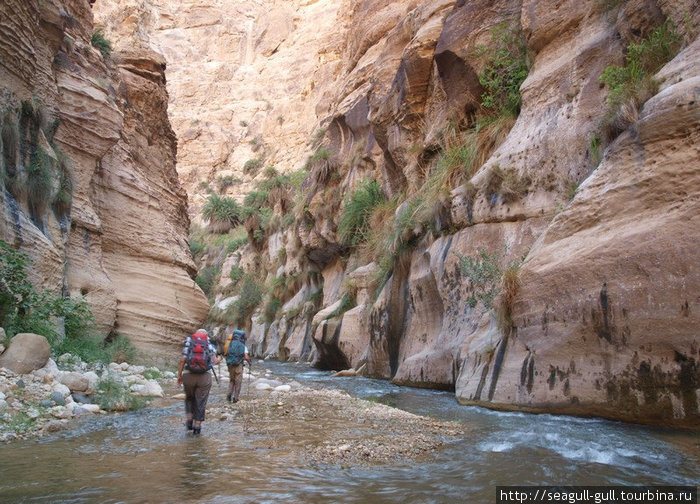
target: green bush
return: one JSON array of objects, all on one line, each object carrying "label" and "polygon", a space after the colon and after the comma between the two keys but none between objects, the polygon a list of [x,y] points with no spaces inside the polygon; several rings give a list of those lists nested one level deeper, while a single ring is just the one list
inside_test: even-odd
[{"label": "green bush", "polygon": [[[31,332],[45,336],[50,344],[54,355],[69,353],[76,355],[86,362],[110,362],[120,353],[133,359],[135,350],[127,338],[117,338],[111,342],[105,343],[99,335],[92,312],[84,299],[74,299],[54,296],[47,292],[37,293],[28,278],[29,258],[24,254],[15,250],[0,239],[0,325],[5,329],[8,340],[19,332]],[[64,337],[60,336],[58,331],[51,319],[63,319]]]},{"label": "green bush", "polygon": [[216,194],[211,194],[202,208],[202,215],[209,223],[209,228],[212,232],[221,234],[227,232],[240,222],[242,210],[236,201],[232,198],[226,197],[221,197]]},{"label": "green bush", "polygon": [[262,300],[264,291],[262,286],[256,280],[252,273],[245,273],[241,281],[241,288],[238,294],[238,299],[232,305],[230,309],[233,321],[239,325],[243,325]]},{"label": "green bush", "polygon": [[235,238],[228,243],[226,250],[227,254],[230,254],[234,252],[239,248],[243,246],[248,243],[248,235]]},{"label": "green bush", "polygon": [[504,21],[491,29],[491,43],[487,46],[481,46],[477,48],[477,56],[485,61],[484,69],[479,75],[479,81],[484,89],[482,96],[482,106],[497,115],[510,114],[515,116],[519,115],[521,103],[520,87],[527,76],[529,71],[529,65],[526,41],[518,23]]},{"label": "green bush", "polygon": [[110,41],[105,38],[102,29],[98,29],[92,34],[91,41],[91,45],[99,50],[103,58],[106,59],[110,57],[112,51],[112,47]]},{"label": "green bush", "polygon": [[228,188],[240,182],[240,180],[232,175],[225,176],[220,176],[216,181],[218,188],[219,192],[223,192]]},{"label": "green bush", "polygon": [[355,246],[368,240],[370,230],[369,225],[371,216],[375,207],[386,200],[384,193],[376,180],[368,179],[360,183],[359,187],[345,199],[343,211],[340,218],[338,226],[338,236],[340,241],[346,245]]},{"label": "green bush", "polygon": [[245,162],[243,168],[244,173],[251,175],[255,175],[260,167],[262,166],[262,160],[259,158],[254,158]]},{"label": "green bush", "polygon": [[479,249],[477,257],[466,256],[462,256],[459,263],[460,269],[463,275],[471,282],[473,289],[473,293],[467,299],[468,304],[473,308],[480,302],[489,310],[492,306],[493,301],[499,290],[498,282],[503,274],[499,264],[500,256],[498,253],[490,254],[483,249]]},{"label": "green bush", "polygon": [[101,408],[107,411],[127,411],[141,408],[147,404],[147,399],[135,395],[131,392],[127,383],[121,381],[113,376],[110,376],[99,381],[95,394],[95,399]]},{"label": "green bush", "polygon": [[240,279],[242,278],[243,274],[243,270],[241,267],[237,266],[233,266],[230,271],[229,276],[231,280],[234,284],[237,284]]},{"label": "green bush", "polygon": [[213,266],[208,266],[201,270],[195,279],[195,283],[199,286],[208,298],[212,292],[212,289],[217,278],[220,272],[220,266],[215,265]]},{"label": "green bush", "polygon": [[622,130],[627,126],[625,118],[620,117],[624,104],[631,103],[637,108],[657,92],[658,84],[652,76],[676,55],[681,46],[682,37],[677,34],[672,21],[667,21],[637,43],[630,44],[627,48],[624,66],[612,65],[606,67],[600,77],[600,81],[608,88],[607,102],[609,107],[608,120],[613,136],[618,130]]},{"label": "green bush", "polygon": [[191,238],[189,242],[189,248],[193,258],[195,258],[206,250],[206,244],[203,243],[193,238]]}]

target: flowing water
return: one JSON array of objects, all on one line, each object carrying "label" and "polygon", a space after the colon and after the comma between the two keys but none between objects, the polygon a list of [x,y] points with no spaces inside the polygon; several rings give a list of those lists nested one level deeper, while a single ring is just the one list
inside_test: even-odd
[{"label": "flowing water", "polygon": [[[341,388],[357,397],[375,400],[404,410],[466,425],[464,437],[446,443],[433,458],[420,462],[399,462],[367,468],[309,462],[299,455],[312,439],[314,431],[289,427],[282,415],[265,435],[245,435],[241,418],[223,422],[208,418],[201,437],[186,436],[182,424],[182,406],[179,401],[162,400],[138,412],[88,418],[74,428],[36,441],[21,441],[0,447],[0,502],[132,503],[189,502],[222,503],[454,503],[493,503],[497,485],[634,485],[651,484],[696,485],[700,482],[700,441],[697,434],[590,419],[498,412],[457,405],[453,394],[394,386],[388,382],[359,378],[330,378],[329,374],[299,365],[264,363],[276,375],[313,387]],[[223,404],[224,388],[214,386],[209,405]]]}]

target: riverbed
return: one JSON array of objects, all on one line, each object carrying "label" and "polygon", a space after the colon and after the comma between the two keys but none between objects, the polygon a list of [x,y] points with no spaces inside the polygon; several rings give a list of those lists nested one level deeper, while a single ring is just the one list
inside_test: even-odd
[{"label": "riverbed", "polygon": [[[156,401],[145,409],[129,413],[97,416],[85,419],[74,428],[39,439],[14,442],[0,447],[0,502],[138,503],[143,502],[263,503],[295,502],[304,503],[411,503],[494,502],[497,485],[631,485],[652,484],[697,485],[700,472],[700,441],[695,433],[592,419],[499,412],[458,405],[451,393],[393,386],[388,382],[355,377],[334,379],[329,374],[298,364],[256,363],[253,370],[289,383],[298,382],[301,392],[275,395],[244,385],[241,403],[230,405],[225,401],[225,384],[214,385],[202,436],[187,435],[183,426],[181,401],[169,398]],[[177,387],[163,387],[171,394],[178,393]]]}]

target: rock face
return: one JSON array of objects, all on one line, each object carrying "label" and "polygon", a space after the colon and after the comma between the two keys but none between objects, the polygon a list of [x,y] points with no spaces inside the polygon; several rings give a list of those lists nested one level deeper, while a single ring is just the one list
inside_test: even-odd
[{"label": "rock face", "polygon": [[90,1],[63,2],[59,0],[21,2],[12,0],[0,6],[3,28],[0,40],[0,107],[7,141],[14,124],[23,124],[22,113],[30,103],[38,122],[38,142],[45,153],[59,162],[49,163],[56,171],[52,191],[53,204],[37,210],[30,197],[15,188],[29,170],[29,163],[10,153],[15,147],[4,140],[3,180],[11,180],[0,196],[3,212],[0,221],[0,237],[27,252],[33,258],[32,279],[39,288],[86,298],[105,336],[119,333],[129,337],[141,350],[161,352],[162,344],[178,344],[185,333],[200,325],[207,313],[207,301],[192,279],[195,270],[187,244],[188,223],[186,195],[178,182],[175,166],[176,141],[168,122],[164,62],[159,54],[132,44],[130,51],[114,52],[106,58],[89,43],[94,30]]},{"label": "rock face", "polygon": [[[199,184],[234,174],[241,182],[226,190],[240,199],[253,188],[254,174],[244,173],[245,161],[256,158],[290,172],[324,147],[324,162],[311,162],[294,227],[267,235],[267,243],[245,247],[235,263],[267,278],[308,274],[274,321],[265,320],[262,307],[248,324],[252,353],[263,357],[311,359],[326,369],[363,368],[367,374],[404,384],[454,390],[460,402],[497,408],[596,415],[638,422],[699,427],[700,384],[698,326],[698,178],[698,3],[637,0],[621,3],[532,0],[401,2],[254,1],[232,5],[222,2],[175,4],[158,0],[120,2],[97,0],[100,21],[122,48],[138,39],[163,53],[167,62],[173,121],[180,143],[180,170],[196,211],[204,193]],[[624,63],[626,47],[647,35],[669,19],[682,40],[679,53],[655,75],[644,98],[626,104],[613,122],[601,74],[608,65]],[[393,221],[387,232],[390,265],[360,247],[350,247],[338,237],[338,223],[349,196],[364,178],[379,180],[384,196],[397,199],[396,210],[371,224]],[[485,48],[507,41],[516,46],[521,32],[527,70],[515,116],[483,125]],[[499,268],[492,302],[473,301],[483,287],[464,267],[463,257],[487,258]],[[437,181],[450,153],[465,145],[477,152],[437,190]],[[515,270],[510,298],[501,283],[509,265]],[[420,197],[433,199],[430,218],[419,220],[426,207]],[[413,222],[399,230],[408,207]],[[387,272],[377,286],[376,273]]]},{"label": "rock face", "polygon": [[48,342],[44,336],[31,333],[21,333],[14,336],[9,347],[0,357],[0,366],[19,374],[27,374],[33,371],[44,367],[48,362],[50,355],[50,347]]}]

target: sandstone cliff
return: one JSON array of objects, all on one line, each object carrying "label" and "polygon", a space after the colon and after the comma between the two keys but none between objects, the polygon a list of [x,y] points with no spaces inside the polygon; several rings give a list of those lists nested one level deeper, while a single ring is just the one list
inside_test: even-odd
[{"label": "sandstone cliff", "polygon": [[[179,138],[179,169],[196,211],[219,178],[231,176],[220,192],[242,200],[254,190],[267,200],[252,208],[273,210],[277,217],[252,213],[245,222],[250,242],[227,256],[225,249],[202,256],[221,267],[211,319],[224,325],[245,320],[256,355],[286,359],[310,359],[323,368],[364,367],[367,374],[410,385],[454,389],[460,402],[499,408],[597,415],[633,421],[697,427],[699,422],[698,264],[698,25],[700,9],[694,1],[556,2],[552,0],[327,2],[322,0],[183,3],[98,0],[99,20],[122,48],[135,38],[163,53],[167,61],[173,123]],[[616,115],[611,112],[610,88],[599,79],[610,65],[624,66],[626,53],[668,22],[678,37],[677,52]],[[484,98],[493,64],[485,54],[500,44],[515,55],[521,48],[526,77],[519,87],[519,103],[497,121]],[[368,231],[355,242],[344,236],[341,223],[352,198],[369,178],[380,182],[383,201],[373,208]],[[306,167],[305,181],[294,190],[288,179],[276,187],[274,173],[246,169],[252,159],[287,173]],[[497,269],[497,279],[480,280],[475,269]],[[249,300],[259,307],[251,318]]]},{"label": "sandstone cliff", "polygon": [[[106,56],[90,43],[95,30],[90,1],[4,1],[0,7],[0,106],[3,125],[3,183],[0,237],[33,257],[32,277],[36,284],[53,292],[86,297],[106,337],[118,333],[128,336],[141,350],[162,352],[162,346],[180,343],[183,334],[202,322],[208,311],[205,298],[192,279],[194,265],[186,243],[188,225],[186,194],[179,184],[175,167],[176,141],[167,118],[167,98],[163,57],[139,46]],[[33,179],[32,149],[51,160],[43,199],[36,199],[26,184]]]}]

